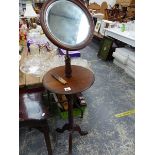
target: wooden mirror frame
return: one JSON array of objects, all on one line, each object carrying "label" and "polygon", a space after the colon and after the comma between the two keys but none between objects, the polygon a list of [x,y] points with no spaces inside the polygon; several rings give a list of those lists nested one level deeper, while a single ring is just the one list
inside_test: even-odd
[{"label": "wooden mirror frame", "polygon": [[81,49],[85,47],[89,44],[93,37],[94,28],[94,24],[93,19],[88,10],[83,3],[79,0],[67,0],[73,3],[82,9],[83,11],[86,15],[88,19],[89,25],[90,23],[90,28],[87,38],[79,44],[78,44],[74,46],[70,46],[63,44],[59,41],[54,38],[49,31],[48,27],[45,21],[46,21],[45,18],[46,20],[46,15],[45,15],[48,8],[51,4],[57,1],[60,1],[58,0],[47,0],[44,4],[41,10],[40,15],[40,20],[42,28],[45,34],[50,41],[57,46],[68,51],[80,50]]}]

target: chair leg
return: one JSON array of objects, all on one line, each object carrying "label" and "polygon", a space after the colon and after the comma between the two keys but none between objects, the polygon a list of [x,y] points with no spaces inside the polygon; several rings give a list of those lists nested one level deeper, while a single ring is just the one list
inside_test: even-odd
[{"label": "chair leg", "polygon": [[47,149],[48,151],[48,155],[52,155],[52,151],[50,138],[49,133],[49,128],[47,124],[46,126],[45,126],[42,128],[45,140]]}]

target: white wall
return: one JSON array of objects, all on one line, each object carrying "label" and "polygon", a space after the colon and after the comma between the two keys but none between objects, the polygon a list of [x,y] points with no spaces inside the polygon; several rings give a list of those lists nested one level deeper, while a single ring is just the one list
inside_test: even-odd
[{"label": "white wall", "polygon": [[100,5],[105,1],[106,1],[108,5],[113,6],[115,5],[116,1],[117,0],[89,0],[89,3],[94,3],[95,2]]}]

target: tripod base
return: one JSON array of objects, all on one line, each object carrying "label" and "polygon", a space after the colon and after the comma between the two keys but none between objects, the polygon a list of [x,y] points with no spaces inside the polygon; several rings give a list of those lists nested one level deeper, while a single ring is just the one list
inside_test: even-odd
[{"label": "tripod base", "polygon": [[73,154],[72,153],[72,135],[74,131],[80,132],[78,133],[82,136],[83,136],[89,133],[86,131],[82,131],[79,125],[75,124],[74,125],[73,116],[73,95],[69,94],[71,95],[67,95],[68,103],[68,107],[69,105],[68,110],[68,123],[65,124],[61,129],[59,128],[56,129],[57,132],[62,133],[66,130],[70,131],[69,132],[69,155]]},{"label": "tripod base", "polygon": [[70,126],[67,122],[61,129],[59,128],[56,129],[57,132],[62,133],[66,130],[74,132],[75,131],[79,132],[79,133],[81,136],[86,135],[89,133],[86,131],[82,131],[79,125],[75,124],[72,129],[71,127],[70,129]]},{"label": "tripod base", "polygon": [[79,125],[75,124],[74,124],[73,128],[71,128],[69,123],[66,123],[61,129],[59,128],[56,129],[57,132],[62,133],[66,130],[70,131],[69,132],[69,155],[72,155],[72,135],[74,131],[80,132],[78,133],[82,136],[89,134],[88,133],[87,131],[82,131]]}]

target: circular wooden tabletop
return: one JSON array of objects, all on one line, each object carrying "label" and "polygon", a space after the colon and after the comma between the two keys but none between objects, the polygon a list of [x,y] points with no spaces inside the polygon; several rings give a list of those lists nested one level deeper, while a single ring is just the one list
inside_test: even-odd
[{"label": "circular wooden tabletop", "polygon": [[[93,84],[95,79],[94,74],[93,72],[88,69],[85,68],[80,66],[72,65],[72,77],[70,78],[66,78],[65,75],[65,66],[60,66],[53,69],[52,69],[45,74],[43,78],[43,84],[46,89],[55,93],[60,94],[73,94],[81,92],[88,89]],[[52,77],[52,74],[56,74],[61,77],[68,82],[67,83],[65,85],[59,82],[59,81]],[[72,89],[68,91],[65,91],[65,88],[67,88],[69,87]]]}]

